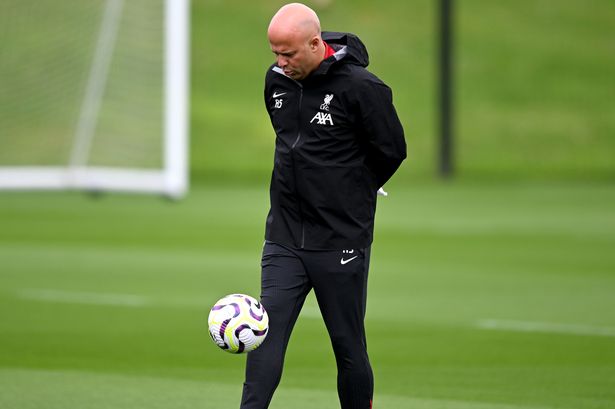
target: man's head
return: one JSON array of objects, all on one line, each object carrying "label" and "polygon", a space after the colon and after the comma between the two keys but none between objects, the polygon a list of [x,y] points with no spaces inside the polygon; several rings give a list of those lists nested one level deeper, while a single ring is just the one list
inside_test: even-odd
[{"label": "man's head", "polygon": [[284,70],[286,75],[296,80],[302,80],[318,67],[324,57],[325,47],[321,37],[320,23],[317,15],[311,8],[299,3],[292,3],[284,6],[274,15],[268,29],[268,37],[271,48],[276,57],[277,65]]}]

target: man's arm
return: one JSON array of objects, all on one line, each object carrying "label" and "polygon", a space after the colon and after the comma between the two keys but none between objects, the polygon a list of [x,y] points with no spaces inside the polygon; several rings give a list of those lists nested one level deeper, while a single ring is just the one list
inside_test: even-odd
[{"label": "man's arm", "polygon": [[406,157],[406,146],[403,129],[392,102],[392,94],[391,89],[379,80],[374,77],[363,81],[358,88],[358,103],[360,114],[361,127],[367,139],[368,153],[365,165],[375,174],[379,186],[383,186],[392,176]]}]

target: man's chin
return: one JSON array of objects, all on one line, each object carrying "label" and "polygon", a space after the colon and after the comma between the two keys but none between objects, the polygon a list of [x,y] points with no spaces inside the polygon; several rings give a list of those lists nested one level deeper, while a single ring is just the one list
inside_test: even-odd
[{"label": "man's chin", "polygon": [[285,75],[294,80],[299,80],[303,79],[303,76],[301,74],[294,71],[285,72]]}]

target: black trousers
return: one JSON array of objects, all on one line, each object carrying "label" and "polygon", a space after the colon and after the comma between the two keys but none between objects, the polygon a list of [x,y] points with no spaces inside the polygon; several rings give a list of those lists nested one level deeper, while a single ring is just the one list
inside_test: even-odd
[{"label": "black trousers", "polygon": [[285,353],[292,330],[308,293],[313,289],[332,343],[338,369],[337,384],[339,397],[342,409],[370,409],[373,393],[373,376],[368,357],[364,325],[370,248],[362,249],[327,251],[313,251],[293,249],[271,242],[266,242],[262,254],[261,301],[269,316],[269,332],[265,341],[257,350],[248,353],[241,409],[267,409],[281,377]]}]

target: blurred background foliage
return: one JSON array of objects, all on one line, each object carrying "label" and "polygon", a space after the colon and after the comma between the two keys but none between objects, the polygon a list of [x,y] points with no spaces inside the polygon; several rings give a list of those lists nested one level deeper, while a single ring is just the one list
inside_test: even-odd
[{"label": "blurred background foliage", "polygon": [[[615,179],[615,9],[612,0],[575,1],[521,0],[513,2],[468,0],[455,2],[455,84],[457,177],[470,180],[523,180],[582,181]],[[262,91],[265,71],[273,59],[265,36],[270,17],[285,2],[258,0],[244,1],[192,0],[191,165],[193,182],[267,182],[272,162],[274,135],[264,108]],[[370,69],[392,87],[398,112],[407,134],[409,157],[396,177],[394,184],[435,178],[437,139],[437,2],[425,0],[388,0],[383,2],[339,0],[305,1],[319,13],[323,30],[354,32],[361,37],[370,52]]]}]

